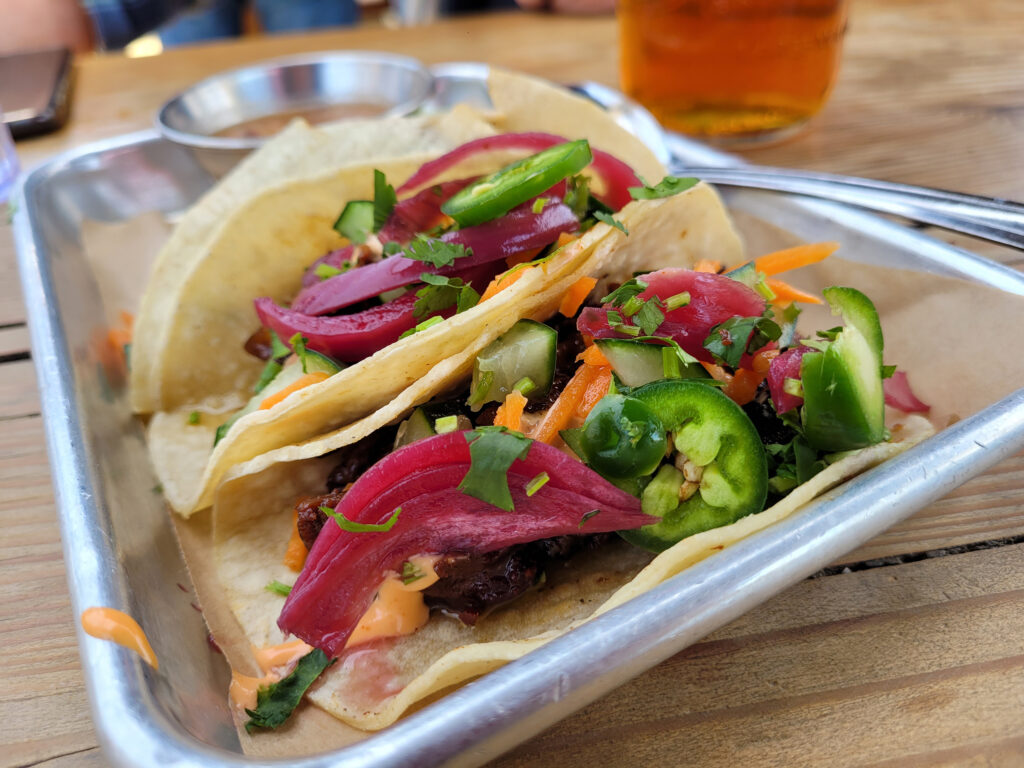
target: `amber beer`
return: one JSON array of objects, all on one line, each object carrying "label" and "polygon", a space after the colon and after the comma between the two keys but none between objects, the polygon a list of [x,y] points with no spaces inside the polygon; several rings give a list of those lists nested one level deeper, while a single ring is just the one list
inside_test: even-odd
[{"label": "amber beer", "polygon": [[649,108],[664,125],[686,133],[725,140],[760,140],[787,135],[820,110],[828,97],[838,69],[846,17],[846,0],[618,0],[622,84],[625,91]]}]

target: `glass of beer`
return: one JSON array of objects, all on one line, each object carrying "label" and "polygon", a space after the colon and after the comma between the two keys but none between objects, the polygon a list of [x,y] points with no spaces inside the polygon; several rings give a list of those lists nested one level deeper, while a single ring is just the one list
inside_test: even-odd
[{"label": "glass of beer", "polygon": [[825,104],[837,74],[847,16],[846,0],[618,0],[622,88],[654,113],[666,127],[726,145],[772,141],[794,133]]}]

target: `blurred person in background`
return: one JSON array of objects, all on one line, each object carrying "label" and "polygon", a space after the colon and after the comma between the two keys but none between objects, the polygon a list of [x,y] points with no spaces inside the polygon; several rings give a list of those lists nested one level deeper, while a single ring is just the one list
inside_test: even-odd
[{"label": "blurred person in background", "polygon": [[[80,53],[94,48],[119,49],[141,35],[159,28],[167,45],[240,34],[242,30],[242,12],[246,0],[213,0],[209,3],[190,0],[3,0],[3,22],[0,26],[0,54],[63,46]],[[356,0],[252,0],[258,20],[265,31],[280,32],[355,24],[360,17]],[[610,13],[614,8],[614,0],[441,0],[441,13],[463,13],[519,7],[529,10],[565,13]]]}]

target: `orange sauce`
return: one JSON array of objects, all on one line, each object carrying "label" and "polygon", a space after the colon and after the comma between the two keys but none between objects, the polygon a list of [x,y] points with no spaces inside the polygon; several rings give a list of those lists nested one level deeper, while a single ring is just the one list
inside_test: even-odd
[{"label": "orange sauce", "polygon": [[232,677],[229,689],[229,698],[234,707],[240,712],[246,709],[254,709],[257,705],[257,695],[260,688],[268,686],[280,680],[300,658],[312,651],[312,647],[300,640],[293,640],[282,644],[263,647],[252,647],[253,656],[263,673],[263,677],[247,676],[232,669]]},{"label": "orange sauce", "polygon": [[148,664],[158,670],[158,660],[142,628],[132,617],[118,610],[106,607],[91,607],[82,612],[80,619],[84,631],[91,636],[116,643],[135,652]]},{"label": "orange sauce", "polygon": [[425,604],[421,592],[439,579],[433,568],[438,558],[434,556],[413,556],[409,561],[423,576],[405,585],[398,573],[390,572],[380,586],[373,602],[361,619],[346,644],[347,649],[379,638],[392,637],[412,634],[429,620],[429,610]]}]

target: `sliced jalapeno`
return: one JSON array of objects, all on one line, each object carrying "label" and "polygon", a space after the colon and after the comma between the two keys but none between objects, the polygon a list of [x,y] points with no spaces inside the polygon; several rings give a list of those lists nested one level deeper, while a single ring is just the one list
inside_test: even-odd
[{"label": "sliced jalapeno", "polygon": [[653,411],[673,438],[675,447],[684,457],[662,467],[641,494],[643,511],[661,518],[661,522],[619,534],[634,544],[659,553],[686,537],[713,528],[723,526],[763,509],[767,494],[768,477],[766,455],[756,429],[740,407],[719,391],[695,380],[662,380],[632,390],[630,396],[644,403]]},{"label": "sliced jalapeno", "polygon": [[618,394],[603,397],[589,414],[582,429],[581,444],[587,463],[603,476],[617,480],[624,480],[649,474],[655,470],[665,455],[667,444],[665,431],[659,419],[649,407],[638,399]]},{"label": "sliced jalapeno", "polygon": [[441,207],[442,212],[450,216],[462,227],[473,226],[502,216],[517,206],[544,192],[567,177],[577,173],[593,161],[591,151],[587,140],[577,140],[555,146],[506,166],[493,174],[465,188],[447,200]]}]

